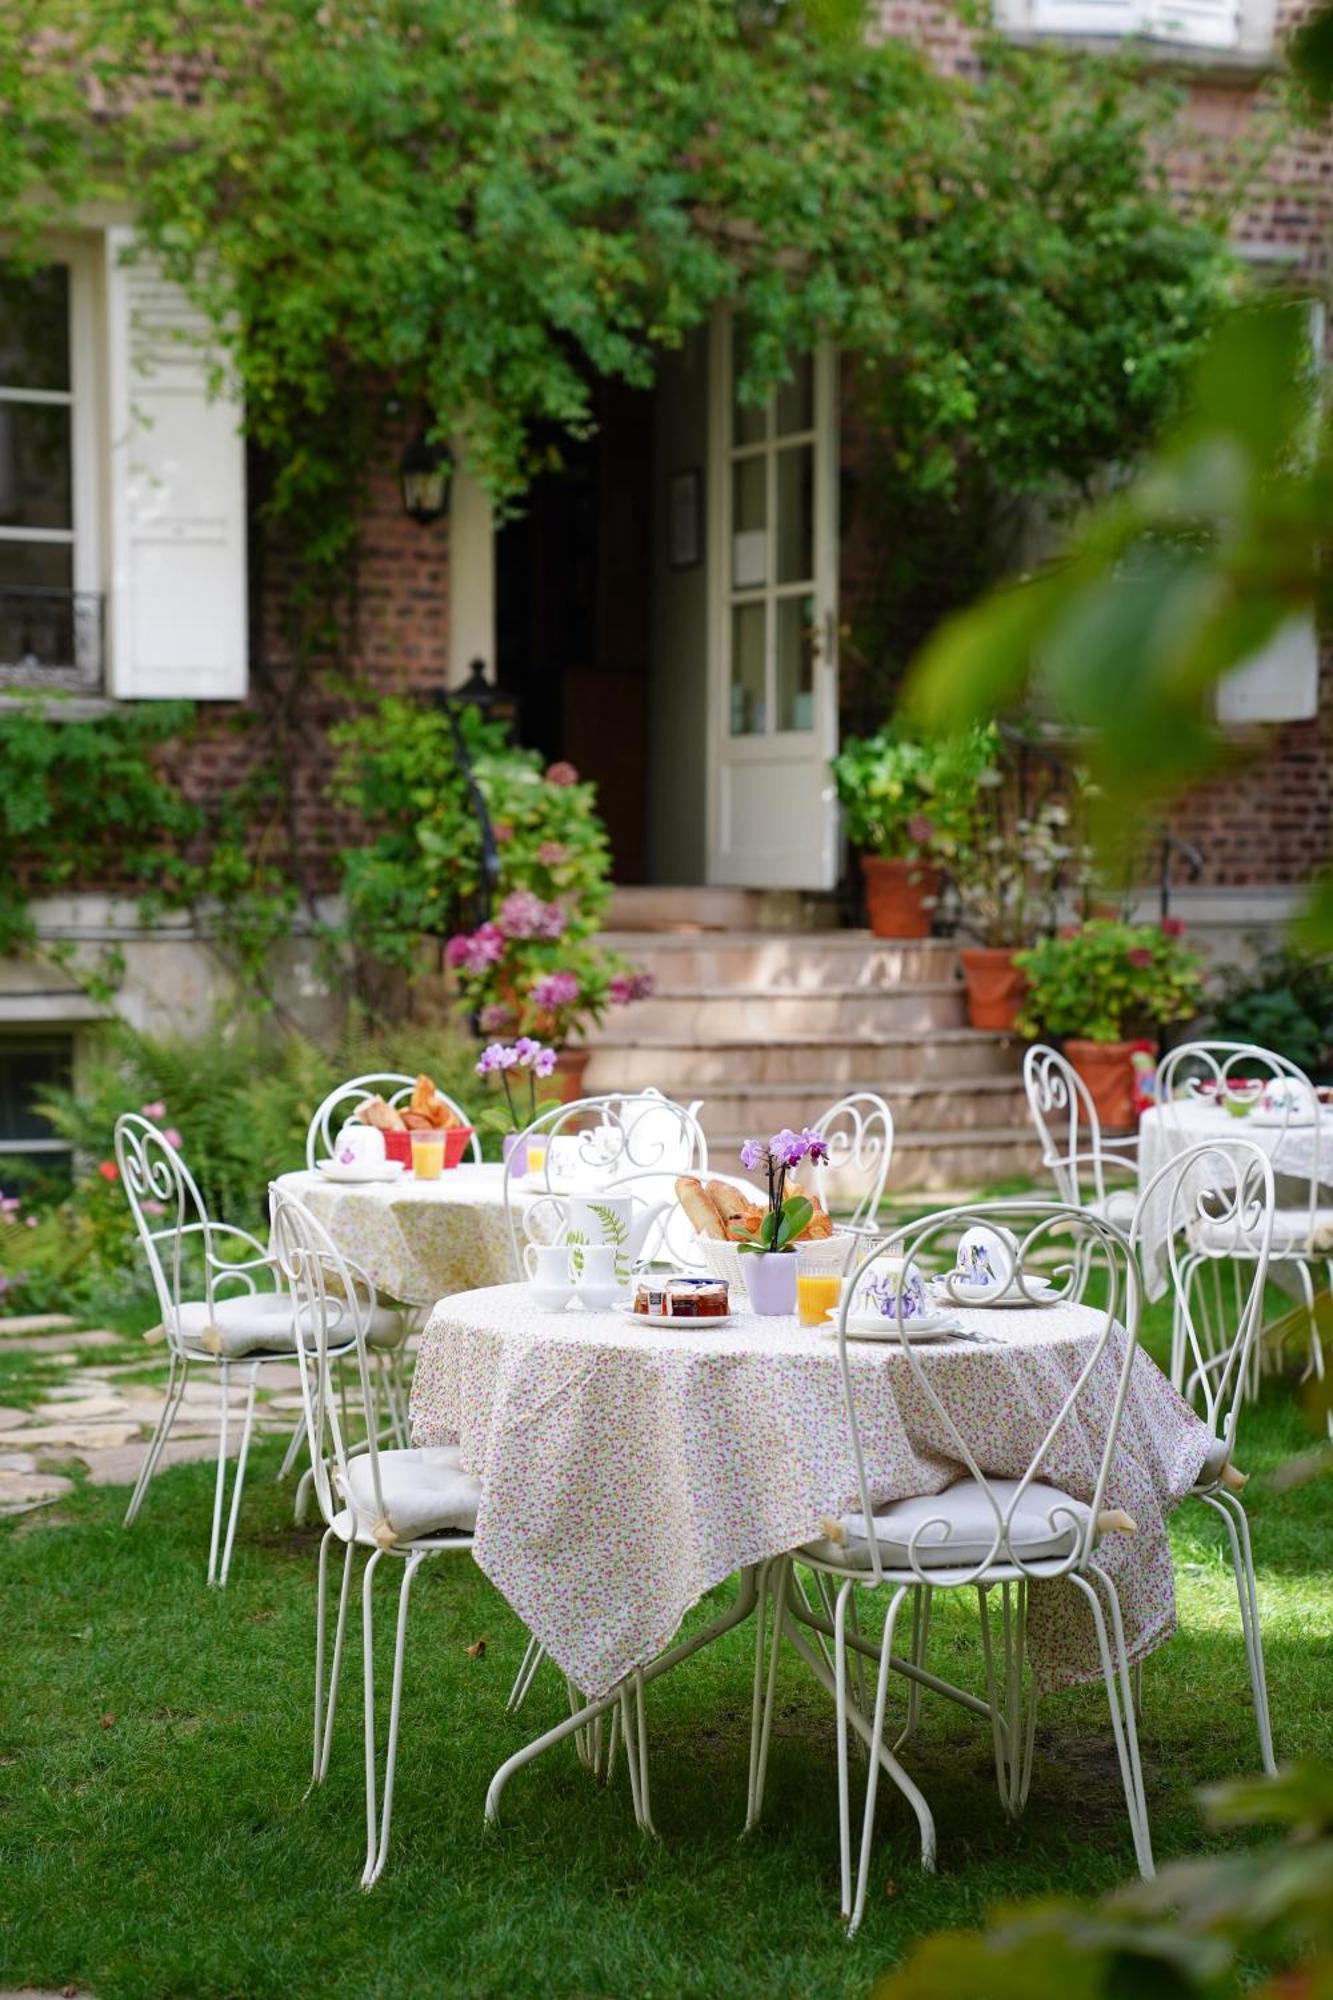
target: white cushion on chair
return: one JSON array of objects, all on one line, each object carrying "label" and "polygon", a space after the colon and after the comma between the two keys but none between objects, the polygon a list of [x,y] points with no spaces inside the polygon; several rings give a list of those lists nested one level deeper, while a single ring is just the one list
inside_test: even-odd
[{"label": "white cushion on chair", "polygon": [[[258,1353],[294,1353],[293,1305],[286,1293],[237,1293],[217,1300],[211,1311],[206,1301],[182,1302],[179,1318],[180,1332],[185,1345],[200,1352],[232,1359]],[[376,1305],[367,1330],[367,1345],[376,1348],[392,1348],[405,1338],[406,1323],[400,1312]],[[350,1333],[330,1326],[330,1344],[340,1347],[346,1343]]]},{"label": "white cushion on chair", "polygon": [[1083,1204],[1089,1213],[1123,1231],[1128,1231],[1132,1223],[1137,1203],[1136,1191],[1127,1188],[1110,1190],[1104,1197]]},{"label": "white cushion on chair", "polygon": [[[1275,1212],[1271,1246],[1273,1255],[1333,1255],[1333,1208],[1315,1209],[1313,1235],[1310,1226],[1310,1210],[1303,1206],[1299,1209],[1280,1209]],[[1248,1248],[1258,1251],[1259,1234],[1225,1222],[1199,1217],[1190,1222],[1189,1239],[1196,1248],[1217,1252]]]},{"label": "white cushion on chair", "polygon": [[[481,1493],[480,1480],[460,1469],[457,1446],[390,1449],[377,1453],[384,1527],[377,1536],[379,1522],[369,1453],[357,1456],[347,1463],[347,1485],[355,1506],[357,1540],[387,1546],[441,1533],[473,1532]],[[351,1532],[351,1510],[345,1510],[334,1523],[335,1530],[347,1540]]]},{"label": "white cushion on chair", "polygon": [[[967,1477],[937,1496],[918,1496],[891,1503],[873,1516],[873,1529],[882,1564],[889,1568],[970,1568],[990,1558],[999,1525],[987,1495],[987,1488],[1006,1519],[1013,1509],[1006,1546],[1027,1562],[1068,1557],[1088,1517],[1088,1507],[1048,1484],[1033,1481],[1014,1508],[1020,1481],[992,1478],[984,1488],[977,1480]],[[862,1569],[870,1566],[870,1552],[864,1517],[858,1513],[843,1517],[840,1525],[846,1544],[827,1538],[808,1545],[808,1552],[822,1559]],[[939,1527],[924,1525],[944,1521],[948,1524],[947,1540]],[[1003,1548],[993,1556],[997,1564],[1007,1559]],[[911,1539],[918,1530],[923,1530],[912,1553]]]}]

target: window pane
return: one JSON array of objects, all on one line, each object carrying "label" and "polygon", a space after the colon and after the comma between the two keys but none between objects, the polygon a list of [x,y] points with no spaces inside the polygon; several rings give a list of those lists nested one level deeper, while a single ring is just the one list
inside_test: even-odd
[{"label": "window pane", "polygon": [[762,586],[768,579],[766,475],[767,455],[737,462],[733,466],[732,523],[732,589],[745,590]]},{"label": "window pane", "polygon": [[814,598],[807,595],[777,601],[777,729],[787,731],[810,731],[814,725],[813,703],[814,637]]},{"label": "window pane", "polygon": [[765,605],[759,603],[732,606],[731,707],[730,727],[732,735],[763,734],[766,726],[765,647]]},{"label": "window pane", "polygon": [[732,335],[733,435],[735,445],[755,444],[764,438],[766,429],[766,406],[742,405],[735,394],[736,385],[740,382],[747,364],[746,344],[739,323],[733,322]]},{"label": "window pane", "polygon": [[[37,1110],[34,1099],[38,1093],[50,1088],[67,1086],[70,1080],[72,1043],[66,1036],[0,1043],[0,1139],[11,1142],[56,1137],[48,1120]],[[3,1155],[0,1155],[0,1180],[3,1176]]]},{"label": "window pane", "polygon": [[67,407],[0,403],[0,525],[69,530],[71,523],[71,479],[70,412]]},{"label": "window pane", "polygon": [[69,546],[0,544],[0,666],[75,667],[81,663],[77,653],[71,577],[72,551]]},{"label": "window pane", "polygon": [[69,273],[65,266],[53,265],[23,278],[0,273],[0,387],[69,391],[68,296]]},{"label": "window pane", "polygon": [[807,580],[814,575],[813,539],[813,447],[799,446],[777,453],[777,582],[792,583]]},{"label": "window pane", "polygon": [[776,427],[780,435],[814,429],[814,386],[812,357],[807,353],[795,361],[792,379],[778,388],[776,402]]},{"label": "window pane", "polygon": [[33,543],[5,541],[0,529],[0,594],[13,589],[69,592],[73,586],[72,566],[73,550],[71,543]]}]

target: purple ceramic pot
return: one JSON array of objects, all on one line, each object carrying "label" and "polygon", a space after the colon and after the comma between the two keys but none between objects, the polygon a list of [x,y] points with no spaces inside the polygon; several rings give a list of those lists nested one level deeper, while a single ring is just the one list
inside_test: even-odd
[{"label": "purple ceramic pot", "polygon": [[794,1252],[769,1252],[760,1254],[746,1254],[741,1259],[752,1308],[756,1314],[792,1316],[796,1311],[796,1274],[797,1258]]},{"label": "purple ceramic pot", "polygon": [[525,1176],[528,1169],[526,1141],[521,1134],[509,1133],[504,1135],[502,1142],[502,1159],[509,1164],[513,1176]]}]

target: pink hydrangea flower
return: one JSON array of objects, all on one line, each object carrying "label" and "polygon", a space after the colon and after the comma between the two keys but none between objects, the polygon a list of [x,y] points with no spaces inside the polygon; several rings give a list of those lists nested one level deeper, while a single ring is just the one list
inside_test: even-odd
[{"label": "pink hydrangea flower", "polygon": [[510,1019],[510,1010],[503,1002],[493,1002],[482,1006],[478,1013],[478,1024],[482,1033],[494,1035],[501,1033],[508,1027]]},{"label": "pink hydrangea flower", "polygon": [[655,988],[655,980],[651,974],[640,972],[613,975],[609,982],[608,993],[612,1004],[623,1005],[650,997]]},{"label": "pink hydrangea flower", "polygon": [[534,984],[531,990],[531,997],[536,1005],[543,1008],[558,1008],[569,1004],[576,1000],[580,991],[578,978],[571,971],[558,971],[541,976]]},{"label": "pink hydrangea flower", "polygon": [[568,859],[568,850],[564,843],[552,840],[541,843],[538,849],[537,859],[542,865],[553,868],[558,866]]},{"label": "pink hydrangea flower", "polygon": [[557,760],[548,766],[545,775],[546,781],[551,784],[564,787],[571,786],[579,782],[579,774],[572,764],[564,760]]},{"label": "pink hydrangea flower", "polygon": [[180,1150],[182,1142],[180,1133],[174,1128],[165,1128],[162,1135],[166,1143],[174,1150]]},{"label": "pink hydrangea flower", "polygon": [[446,963],[451,967],[475,974],[483,974],[504,955],[505,937],[495,922],[486,922],[471,934],[459,934],[449,940],[445,948]]},{"label": "pink hydrangea flower", "polygon": [[166,1107],[164,1102],[159,1099],[140,1106],[140,1115],[151,1120],[158,1120],[166,1115]]}]

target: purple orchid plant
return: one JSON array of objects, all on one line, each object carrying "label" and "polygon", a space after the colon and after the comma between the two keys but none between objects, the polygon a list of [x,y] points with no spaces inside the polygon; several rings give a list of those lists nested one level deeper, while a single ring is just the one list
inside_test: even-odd
[{"label": "purple orchid plant", "polygon": [[740,1149],[740,1161],[747,1173],[766,1173],[768,1207],[756,1236],[739,1240],[739,1248],[758,1254],[794,1251],[796,1238],[807,1228],[814,1214],[813,1203],[802,1194],[786,1195],[787,1174],[807,1159],[814,1166],[828,1161],[828,1146],[823,1136],[811,1127],[797,1133],[786,1127],[767,1141],[749,1140]]},{"label": "purple orchid plant", "polygon": [[[555,1070],[557,1059],[555,1050],[528,1036],[521,1036],[512,1043],[493,1042],[486,1047],[474,1068],[481,1078],[499,1077],[506,1102],[480,1114],[478,1123],[490,1130],[506,1133],[519,1133],[560,1103],[558,1098],[537,1099],[536,1080],[549,1078]],[[527,1105],[525,1116],[515,1095],[515,1087],[526,1083]]]}]

